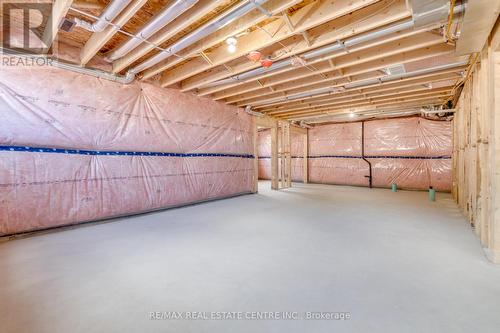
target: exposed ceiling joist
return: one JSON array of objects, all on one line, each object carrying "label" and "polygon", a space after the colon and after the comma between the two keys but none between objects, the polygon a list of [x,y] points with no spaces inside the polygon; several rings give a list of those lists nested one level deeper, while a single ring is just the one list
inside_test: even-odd
[{"label": "exposed ceiling joist", "polygon": [[[381,93],[377,92],[365,95],[360,95],[360,94],[349,96],[340,97],[336,100],[328,103],[320,103],[304,106],[300,108],[291,108],[278,111],[266,112],[266,114],[275,116],[280,115],[298,114],[312,110],[333,108],[342,105],[354,105],[359,102],[368,102],[384,100],[396,98],[407,97],[437,95],[435,94],[441,95],[444,93],[450,94],[452,86],[445,87],[434,89],[421,88],[403,89],[395,89]],[[259,112],[263,112],[260,109]]]},{"label": "exposed ceiling joist", "polygon": [[367,112],[375,113],[376,110],[380,110],[382,114],[385,110],[397,108],[400,109],[409,108],[420,108],[424,105],[431,106],[436,106],[441,104],[442,100],[430,97],[432,98],[426,99],[406,102],[400,103],[397,105],[367,105],[359,107],[353,107],[334,109],[328,111],[312,114],[308,114],[300,116],[295,116],[281,117],[277,119],[280,119],[292,121],[308,121],[313,119],[317,120],[322,118],[327,119],[328,116],[332,116],[342,114],[358,113]]},{"label": "exposed ceiling joist", "polygon": [[[387,24],[393,23],[411,16],[405,5],[403,0],[384,0],[328,22],[308,31],[313,40],[310,48],[306,42],[298,38],[284,41],[285,47],[280,48],[273,53],[284,54],[288,57],[327,45],[380,27]],[[183,91],[199,88],[198,95],[207,95],[245,83],[247,81],[235,81],[234,83],[211,87],[203,87],[207,84],[258,68],[261,66],[244,58],[238,64],[232,67],[232,72],[228,72],[219,66],[182,81]],[[268,71],[273,72],[275,71],[272,66]],[[255,80],[266,76],[262,75],[255,78]]]},{"label": "exposed ceiling joist", "polygon": [[[171,57],[143,71],[141,75],[146,79],[151,77],[181,63],[182,61],[190,56],[194,55],[225,41],[227,38],[246,30],[251,27],[268,18],[268,16],[258,9],[254,9],[234,22],[220,29],[216,32],[195,43],[187,48],[177,53],[175,57]],[[278,13],[301,1],[299,0],[271,0],[261,5],[266,11],[273,14]],[[194,69],[198,66],[210,66],[198,60],[194,59],[189,62]],[[219,61],[213,50],[210,55],[213,62],[215,63]],[[224,54],[228,54],[225,44],[223,48]]]},{"label": "exposed ceiling joist", "polygon": [[[291,32],[282,17],[281,17],[259,29],[253,31],[247,35],[240,37],[238,50],[233,54],[228,53],[224,45],[213,50],[210,57],[213,61],[214,65],[220,65],[224,63],[246,55],[250,51],[263,48],[279,42],[296,34],[310,29],[361,8],[375,2],[377,0],[341,0],[334,2],[323,0],[318,0],[317,2],[309,4],[297,11],[289,17],[295,30]],[[172,70],[162,73],[161,86],[167,86],[212,68],[213,67],[204,63],[193,60]],[[163,68],[154,70],[154,74],[166,68],[162,67]],[[148,75],[152,74],[150,70]]]},{"label": "exposed ceiling joist", "polygon": [[72,4],[73,0],[55,0],[52,9],[51,15],[49,16],[47,24],[42,37],[42,40],[45,46],[43,54],[49,50],[57,36],[60,24],[63,18],[66,16],[69,9]]},{"label": "exposed ceiling joist", "polygon": [[[277,83],[274,85],[275,93],[264,92],[258,96],[237,102],[237,106],[252,105],[266,101],[283,95],[289,95],[301,91],[315,89],[322,87],[341,85],[351,83],[347,78],[351,77],[351,81],[356,81],[352,78],[357,75],[385,68],[391,65],[402,64],[453,52],[453,47],[445,44],[439,44],[422,48],[415,47],[416,49],[401,53],[385,56],[383,55],[376,59],[365,62],[351,62],[343,68],[343,74],[339,74],[338,71],[325,71],[326,79],[312,75],[308,75],[303,78],[289,75],[285,78],[278,78]],[[385,76],[386,75],[378,72],[377,77]]]},{"label": "exposed ceiling joist", "polygon": [[[85,44],[80,53],[80,65],[85,66],[99,51],[115,34],[117,32],[117,28],[114,26],[108,26],[102,31],[93,33],[89,40]],[[121,27],[131,19],[141,8],[148,0],[134,0],[124,9],[112,23],[116,25]]]},{"label": "exposed ceiling joist", "polygon": [[[383,77],[374,72],[371,72],[359,75],[354,77],[353,84],[361,84],[368,81],[375,81],[378,83],[372,83],[362,87],[349,88],[345,90],[346,93],[352,90],[361,92],[365,89],[373,88],[382,89],[384,86],[391,87],[398,84],[403,84],[412,82],[418,79],[426,80],[429,82],[433,82],[435,75],[450,75],[464,70],[466,65],[454,67],[427,74],[418,75],[418,76],[400,79],[393,81],[381,82],[377,81]],[[271,101],[262,105],[258,105],[254,107],[257,110],[269,110],[288,107],[299,102],[306,103],[310,101],[317,101],[330,98],[339,94],[338,91],[328,89],[329,91],[309,96],[306,96],[291,100],[284,100],[284,99],[275,102]],[[320,87],[319,89],[312,89],[308,91],[311,93],[315,91],[325,91],[324,87]],[[340,86],[331,85],[326,88],[335,88]],[[461,77],[460,74],[455,74],[455,78]],[[297,91],[302,93],[302,90]],[[419,82],[422,84],[423,80]]]},{"label": "exposed ceiling joist", "polygon": [[423,86],[422,81],[426,84],[429,82],[433,83],[453,80],[457,79],[458,75],[454,73],[436,75],[434,78],[421,78],[405,83],[396,82],[391,84],[367,88],[366,89],[346,90],[345,92],[321,97],[314,99],[303,100],[295,101],[295,103],[283,104],[274,107],[259,109],[259,112],[271,113],[285,110],[294,111],[303,109],[311,106],[326,105],[342,99],[348,97],[362,96],[366,98],[369,96],[378,95],[383,95],[390,92],[399,91],[401,92],[406,91],[426,91],[430,88]]},{"label": "exposed ceiling joist", "polygon": [[74,0],[72,6],[79,9],[86,10],[103,10],[105,7],[102,3],[97,0]]},{"label": "exposed ceiling joist", "polygon": [[151,44],[144,43],[139,46],[123,57],[113,62],[113,72],[116,73],[120,72],[147,54],[155,49],[155,45],[160,45],[197,22],[221,5],[229,1],[230,0],[221,1],[205,0],[201,0],[189,10],[180,16],[152,36],[149,40]]},{"label": "exposed ceiling joist", "polygon": [[[213,99],[218,100],[230,97],[235,95],[242,100],[250,96],[254,97],[258,96],[262,96],[262,87],[267,87],[317,74],[310,70],[310,65],[314,65],[314,69],[320,73],[325,73],[339,71],[336,76],[344,76],[343,69],[354,64],[360,64],[373,59],[389,56],[390,53],[401,52],[436,44],[442,43],[442,40],[437,36],[421,31],[408,30],[410,31],[393,34],[382,39],[378,39],[355,47],[348,51],[338,51],[325,56],[320,57],[308,62],[308,67],[297,68],[289,67],[267,74],[269,78],[262,80],[263,84],[261,87],[256,86],[254,82],[250,81],[246,83],[226,89],[212,95]],[[275,80],[272,78],[280,77],[284,80]]]},{"label": "exposed ceiling joist", "polygon": [[445,92],[443,93],[431,94],[433,93],[412,96],[400,97],[385,98],[369,101],[354,103],[349,103],[341,104],[335,107],[329,107],[321,109],[313,109],[306,111],[286,114],[274,115],[274,117],[282,119],[296,119],[332,113],[333,112],[345,111],[353,108],[368,107],[401,106],[410,103],[416,102],[424,104],[430,103],[435,104],[441,104],[444,100],[453,94]]}]

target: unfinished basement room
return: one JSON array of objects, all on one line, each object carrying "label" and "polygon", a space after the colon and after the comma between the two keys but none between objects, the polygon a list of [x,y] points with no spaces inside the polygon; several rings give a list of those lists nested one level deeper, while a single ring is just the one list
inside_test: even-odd
[{"label": "unfinished basement room", "polygon": [[0,333],[219,332],[500,333],[500,196],[495,193],[500,184],[500,0],[1,0],[0,91]]}]

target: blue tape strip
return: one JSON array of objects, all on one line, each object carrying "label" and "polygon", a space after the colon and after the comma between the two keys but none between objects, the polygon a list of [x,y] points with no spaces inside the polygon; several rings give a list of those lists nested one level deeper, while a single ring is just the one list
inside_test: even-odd
[{"label": "blue tape strip", "polygon": [[107,151],[85,150],[71,149],[51,148],[39,147],[17,146],[0,146],[0,151],[34,152],[39,153],[51,153],[66,154],[110,156],[151,156],[174,157],[224,157],[247,158],[254,158],[254,155],[250,154],[239,154],[217,153],[182,153],[160,152],[145,152],[123,151]]},{"label": "blue tape strip", "polygon": [[[432,159],[451,159],[451,156],[365,156],[365,158],[370,158],[374,159],[375,158],[398,159],[425,159],[423,160]],[[360,159],[364,157],[359,156],[334,155],[320,155],[318,156],[308,156],[308,158],[358,158]],[[262,159],[269,159],[272,157],[268,156],[260,156],[257,158]],[[292,158],[304,158],[301,156],[292,156]]]}]

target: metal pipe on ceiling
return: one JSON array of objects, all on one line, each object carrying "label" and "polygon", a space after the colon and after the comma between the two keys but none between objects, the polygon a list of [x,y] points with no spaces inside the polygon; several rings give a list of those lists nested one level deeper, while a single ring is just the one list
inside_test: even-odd
[{"label": "metal pipe on ceiling", "polygon": [[108,61],[113,61],[122,57],[141,44],[143,40],[148,38],[175,19],[185,11],[189,9],[196,4],[200,0],[176,0],[174,3],[163,10],[150,21],[134,36],[111,53],[107,58]]},{"label": "metal pipe on ceiling", "polygon": [[[344,89],[350,89],[363,87],[375,84],[380,84],[386,82],[428,74],[457,67],[468,65],[468,61],[462,61],[453,63],[431,67],[406,73],[389,75],[379,78],[370,79],[344,85]],[[293,94],[285,97],[279,97],[258,103],[252,104],[254,106],[263,106],[279,102],[311,97],[322,94],[328,94],[342,91],[337,87],[326,87],[302,93]]]},{"label": "metal pipe on ceiling", "polygon": [[113,0],[106,8],[104,11],[94,23],[89,22],[75,17],[75,22],[76,26],[77,26],[92,32],[100,32],[104,30],[120,13],[132,0]]},{"label": "metal pipe on ceiling", "polygon": [[[7,56],[11,56],[19,58],[28,59],[32,59],[39,63],[46,64],[46,65],[82,74],[88,75],[107,80],[124,84],[128,84],[134,81],[134,75],[130,74],[125,75],[125,76],[113,74],[105,71],[94,69],[87,68],[53,59],[46,56],[45,55],[27,54],[14,50],[0,47],[0,54]],[[40,60],[41,62],[37,61]]]},{"label": "metal pipe on ceiling", "polygon": [[[362,43],[374,40],[374,39],[386,36],[390,34],[412,28],[415,24],[415,20],[412,19],[399,23],[357,36],[349,38],[343,41],[338,41],[332,44],[307,52],[299,56],[307,60],[308,60],[327,54],[349,48]],[[201,86],[204,87],[210,87],[237,82],[241,82],[251,78],[265,73],[272,72],[287,66],[291,65],[291,58],[287,58],[273,63],[272,67],[267,68],[261,67],[236,75]],[[466,6],[462,4],[454,7],[454,13],[457,14],[463,12]]]},{"label": "metal pipe on ceiling", "polygon": [[242,16],[255,9],[261,10],[261,5],[269,0],[250,0],[232,9],[213,19],[209,22],[194,31],[183,37],[168,48],[127,71],[135,74],[153,66],[179,52],[205,37],[226,26]]}]

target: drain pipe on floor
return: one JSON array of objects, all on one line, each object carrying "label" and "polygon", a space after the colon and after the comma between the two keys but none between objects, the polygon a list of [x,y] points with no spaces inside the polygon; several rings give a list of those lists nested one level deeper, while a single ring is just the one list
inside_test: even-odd
[{"label": "drain pipe on floor", "polygon": [[365,154],[365,130],[364,132],[365,126],[365,122],[363,121],[361,122],[362,128],[362,159],[368,164],[369,168],[369,175],[367,176],[365,175],[366,178],[369,178],[369,188],[372,188],[372,167],[371,162],[366,159]]}]

